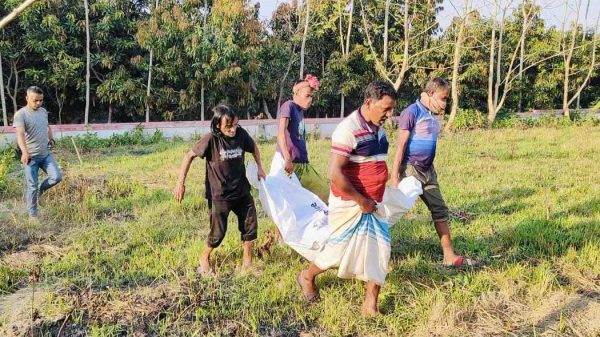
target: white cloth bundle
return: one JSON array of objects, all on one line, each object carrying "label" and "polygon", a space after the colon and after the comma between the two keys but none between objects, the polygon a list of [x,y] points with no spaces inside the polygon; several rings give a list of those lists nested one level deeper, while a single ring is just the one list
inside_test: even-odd
[{"label": "white cloth bundle", "polygon": [[414,204],[418,196],[422,194],[422,185],[415,177],[408,177],[402,180],[397,188],[386,187],[382,202],[377,205],[377,210],[370,214],[363,214],[358,205],[353,201],[342,200],[334,196],[329,197],[330,208],[315,195],[284,174],[271,175],[258,182],[257,167],[253,161],[249,161],[246,170],[248,179],[252,185],[259,190],[259,199],[265,211],[278,227],[283,237],[283,241],[308,260],[313,261],[322,269],[338,267],[338,277],[348,278],[353,277],[366,281],[373,281],[380,285],[384,283],[391,251],[389,227],[397,222]]}]

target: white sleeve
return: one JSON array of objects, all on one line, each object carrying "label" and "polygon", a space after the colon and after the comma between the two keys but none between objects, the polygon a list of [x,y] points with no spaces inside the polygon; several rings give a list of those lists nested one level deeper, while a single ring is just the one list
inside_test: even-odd
[{"label": "white sleeve", "polygon": [[331,152],[343,156],[350,157],[351,153],[356,147],[356,140],[350,128],[347,123],[342,122],[337,126],[332,135],[332,145]]}]

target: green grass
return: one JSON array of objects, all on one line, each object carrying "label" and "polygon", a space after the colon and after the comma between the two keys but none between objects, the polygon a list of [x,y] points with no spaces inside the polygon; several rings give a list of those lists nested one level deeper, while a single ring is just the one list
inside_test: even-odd
[{"label": "green grass", "polygon": [[[171,197],[182,156],[193,144],[174,142],[93,150],[83,155],[83,167],[65,142],[55,154],[64,170],[65,180],[45,197],[42,208],[44,219],[41,224],[28,224],[24,215],[16,211],[22,203],[16,188],[0,204],[12,213],[0,213],[4,231],[0,236],[0,248],[7,255],[33,243],[47,243],[61,248],[61,256],[48,254],[40,258],[41,283],[59,289],[40,310],[43,314],[59,307],[70,313],[65,332],[83,331],[90,336],[120,336],[141,333],[154,336],[298,336],[301,332],[310,335],[353,336],[440,335],[450,336],[481,335],[539,335],[544,328],[543,318],[557,321],[556,328],[568,334],[578,313],[565,307],[558,316],[543,310],[559,296],[581,296],[595,304],[600,294],[600,176],[600,130],[596,127],[580,127],[486,130],[477,130],[447,135],[440,140],[435,163],[443,193],[451,212],[451,226],[456,250],[486,263],[482,269],[462,271],[443,269],[437,236],[422,202],[392,229],[392,268],[379,300],[385,316],[376,320],[359,315],[365,285],[361,281],[337,279],[331,270],[317,279],[323,301],[311,307],[304,304],[293,278],[308,263],[285,245],[277,245],[256,262],[263,271],[261,276],[239,276],[236,271],[242,257],[238,231],[232,225],[222,246],[215,250],[214,261],[219,276],[216,281],[198,279],[195,270],[208,228],[207,207],[203,195],[204,162],[195,160],[188,177],[186,199],[179,205]],[[0,264],[0,297],[27,286],[29,269]],[[321,174],[326,175],[329,141],[310,141],[309,148],[312,163]],[[259,246],[274,226],[259,207]],[[268,168],[275,146],[273,141],[260,144],[264,163]],[[41,326],[40,335],[55,335],[63,320]]]}]

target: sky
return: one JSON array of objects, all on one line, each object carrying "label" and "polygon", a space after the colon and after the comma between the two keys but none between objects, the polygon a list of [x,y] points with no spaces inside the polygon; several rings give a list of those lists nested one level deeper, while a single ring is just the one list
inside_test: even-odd
[{"label": "sky", "polygon": [[[564,0],[536,0],[536,3],[542,7],[542,15],[548,26],[553,26],[560,27],[565,15],[565,9]],[[444,10],[438,14],[438,18],[442,27],[447,27],[453,17],[462,10],[465,0],[444,0],[443,6]],[[588,0],[583,0],[579,17],[580,22],[586,21],[586,27],[594,27],[597,15],[600,15],[600,0],[590,0],[587,20],[585,20],[585,11]],[[270,19],[272,13],[281,2],[290,2],[286,0],[254,0],[262,5],[260,14],[263,19]],[[485,16],[491,15],[493,11],[493,0],[471,0],[472,6]],[[571,5],[567,12],[567,21],[572,22],[575,17],[575,5],[576,0],[569,0]],[[522,1],[516,0],[512,0],[513,6],[511,7],[515,7]],[[511,0],[502,0],[503,3],[511,2]]]}]

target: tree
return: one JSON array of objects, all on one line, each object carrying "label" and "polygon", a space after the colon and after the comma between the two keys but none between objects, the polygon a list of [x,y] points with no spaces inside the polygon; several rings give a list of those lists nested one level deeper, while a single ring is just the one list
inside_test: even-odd
[{"label": "tree", "polygon": [[[375,64],[375,69],[379,75],[392,84],[396,90],[400,88],[410,69],[415,68],[418,62],[423,60],[434,50],[440,46],[430,47],[431,38],[438,28],[438,24],[435,20],[435,15],[439,8],[440,0],[433,0],[426,3],[414,0],[404,0],[402,4],[395,4],[387,1],[383,2],[374,2],[370,7],[367,0],[360,0],[361,14],[366,41]],[[379,19],[378,15],[383,12],[385,17],[380,21],[384,22],[382,42],[374,39],[379,35],[380,28],[374,23]],[[389,37],[390,30],[394,32],[393,37],[401,37],[400,41]],[[389,57],[390,63],[384,62]],[[399,16],[402,20],[396,20]],[[380,8],[383,3],[384,9]],[[370,18],[375,15],[375,19]],[[371,34],[372,29],[375,33]]]},{"label": "tree", "polygon": [[2,67],[3,69],[2,60],[2,55],[0,52],[0,97],[2,109],[3,120],[3,124],[4,126],[8,126],[8,120],[6,106],[4,91],[4,81],[3,72]]},{"label": "tree", "polygon": [[305,9],[304,20],[305,21],[304,26],[302,41],[300,53],[300,63],[299,78],[303,78],[304,76],[304,68],[305,48],[307,35],[309,26],[310,14],[310,0],[303,0],[303,8]]},{"label": "tree", "polygon": [[97,89],[97,94],[100,98],[102,102],[108,104],[108,123],[112,123],[113,113],[116,108],[124,107],[131,103],[136,103],[141,106],[143,99],[143,86],[140,79],[132,78],[125,66],[119,66],[117,70],[110,73],[107,77]]},{"label": "tree", "polygon": [[[28,50],[32,44],[27,38],[21,38],[27,34],[23,27],[23,23],[29,15],[31,17],[31,10],[28,11],[22,12],[21,19],[13,24],[6,27],[0,31],[0,50],[2,50],[3,62],[8,68],[7,72],[3,70],[3,75],[6,77],[6,81],[3,80],[4,88],[10,99],[14,114],[19,109],[17,99],[21,88],[21,84],[27,63],[31,61],[28,54]],[[8,0],[3,5],[3,9],[8,10],[15,7],[21,1],[13,0]],[[40,8],[39,3],[29,8],[33,9]]]},{"label": "tree", "polygon": [[[518,111],[521,112],[522,110],[523,88],[523,79],[525,51],[526,45],[525,41],[527,34],[528,29],[525,29],[525,33],[521,35],[520,49],[519,66],[519,94]],[[521,6],[522,16],[524,20],[523,23],[523,27],[528,27],[528,22],[529,16],[528,18],[526,6],[523,5]]]},{"label": "tree", "polygon": [[[173,119],[175,115],[194,119],[193,112],[197,104],[194,97],[196,92],[200,93],[202,86],[200,82],[193,80],[194,76],[198,77],[203,72],[196,69],[204,64],[195,60],[185,48],[186,43],[199,53],[207,53],[207,46],[203,43],[208,37],[202,33],[203,13],[210,10],[191,2],[182,3],[174,0],[164,0],[148,20],[140,23],[136,38],[139,44],[144,48],[153,51],[153,69],[155,89],[150,102],[155,108],[163,111],[163,117],[168,120]],[[204,117],[204,107],[201,107],[200,120]],[[195,32],[194,27],[200,27],[197,35]]]},{"label": "tree", "polygon": [[71,7],[81,6],[79,1],[69,0],[65,3],[42,3],[38,6],[34,6],[21,18],[20,25],[24,31],[22,37],[27,41],[27,63],[23,65],[26,81],[33,81],[45,91],[47,99],[46,106],[51,112],[58,112],[58,122],[62,124],[63,111],[66,101],[75,101],[81,97],[79,87],[83,88],[84,83],[81,79],[83,68],[82,53],[83,49],[81,41],[84,32],[81,27],[79,18],[75,14]]},{"label": "tree", "polygon": [[459,70],[461,59],[463,46],[466,34],[465,30],[467,29],[470,12],[470,4],[468,0],[465,3],[462,17],[458,18],[460,21],[456,41],[454,46],[453,67],[451,85],[451,101],[452,101],[450,117],[445,128],[448,132],[452,126],[457,113],[459,102],[459,90],[458,86],[459,76]]},{"label": "tree", "polygon": [[84,0],[85,21],[86,39],[86,85],[85,102],[84,123],[85,125],[89,124],[89,115],[90,93],[90,72],[91,62],[90,39],[90,34],[89,11],[89,7],[88,0]]},{"label": "tree", "polygon": [[[134,37],[138,29],[138,23],[147,17],[144,13],[145,4],[133,3],[129,0],[98,0],[89,8],[92,20],[93,46],[91,70],[93,78],[92,88],[94,88],[96,98],[100,100],[99,106],[104,110],[108,107],[108,121],[112,122],[114,117],[124,119],[135,119],[139,116],[144,116],[145,91],[143,81],[146,68],[141,55],[143,51]],[[120,113],[115,116],[113,112]]]},{"label": "tree", "polygon": [[36,0],[26,0],[26,1],[16,8],[8,15],[1,20],[0,21],[0,30],[1,30],[13,20],[30,6],[34,4]]},{"label": "tree", "polygon": [[[150,49],[149,61],[148,72],[147,91],[146,94],[146,103],[145,101],[146,108],[145,121],[147,124],[150,120],[150,102],[152,77],[153,55],[153,49]],[[158,10],[159,2],[160,1],[156,0],[155,5],[155,11]],[[204,111],[204,108],[202,108],[202,111]],[[204,92],[202,92],[203,96]]]},{"label": "tree", "polygon": [[[283,101],[285,88],[288,87],[288,77],[298,56],[296,52],[299,42],[305,36],[300,36],[300,19],[296,1],[292,1],[290,4],[284,3],[280,4],[273,14],[270,22],[271,34],[267,37],[270,44],[284,53],[283,50],[287,50],[287,53],[283,54],[278,58],[272,59],[267,63],[279,62],[278,66],[267,68],[275,70],[275,77],[280,79],[276,82],[278,86],[276,109],[280,107]],[[285,70],[281,76],[281,69]],[[320,2],[321,5],[326,2]]]},{"label": "tree", "polygon": [[[182,3],[174,0],[164,0],[156,12],[149,20],[141,24],[136,39],[145,49],[153,49],[156,63],[153,68],[156,74],[157,90],[154,95],[157,107],[162,106],[166,112],[166,119],[175,116],[196,119],[204,119],[205,104],[215,104],[219,102],[227,102],[239,110],[244,110],[247,114],[255,108],[255,73],[258,68],[257,58],[264,28],[258,19],[258,8],[249,5],[249,0],[224,0],[211,2],[191,1]],[[208,3],[209,8],[202,7]]]},{"label": "tree", "polygon": [[[350,41],[352,29],[352,24],[354,13],[354,0],[351,0],[349,5],[348,18],[348,24],[346,36],[346,43],[344,48],[343,44],[341,45],[342,49],[342,54],[345,60],[347,61],[350,51]],[[345,107],[345,96],[343,91],[340,96],[340,117],[344,117]],[[339,21],[341,27],[342,23],[342,16],[340,12],[340,17]],[[389,6],[389,0],[386,6],[386,10]],[[384,55],[384,59],[386,58]],[[339,0],[338,3],[339,5]]]},{"label": "tree", "polygon": [[[570,41],[567,40],[564,25],[561,34],[561,50],[563,54],[564,64],[563,95],[563,102],[562,107],[564,116],[570,118],[570,105],[580,96],[582,91],[590,79],[596,67],[596,50],[598,30],[598,24],[600,19],[600,15],[598,15],[591,39],[591,55],[587,72],[581,84],[577,86],[573,95],[569,96],[571,79],[572,62],[578,39],[579,25],[579,14],[582,2],[581,0],[575,0],[575,20],[571,32]],[[567,14],[569,2],[565,0],[565,18]],[[584,39],[578,48],[579,49],[585,50]],[[585,35],[586,31],[581,33]]]},{"label": "tree", "polygon": [[[563,108],[567,97],[568,107],[592,105],[600,91],[600,78],[596,70],[597,34],[591,24],[566,24],[562,28],[544,27],[540,6],[533,1],[491,0],[496,16],[484,18],[476,11],[455,14],[449,26],[441,31],[436,18],[443,0],[346,0],[281,2],[268,22],[259,20],[256,0],[86,0],[39,1],[22,12],[17,20],[0,30],[0,94],[4,94],[3,123],[8,123],[19,106],[26,85],[39,85],[44,91],[51,120],[67,123],[79,122],[207,119],[207,107],[222,102],[232,105],[242,116],[249,117],[262,110],[269,117],[284,100],[291,96],[291,87],[299,74],[313,73],[321,78],[321,88],[315,95],[310,117],[341,115],[360,104],[362,88],[371,80],[383,78],[399,89],[398,106],[412,102],[427,79],[438,75],[452,81],[452,105],[448,129],[460,108],[488,111],[488,124],[492,124],[498,114],[534,108]],[[24,0],[6,0],[0,3],[0,16],[6,15],[22,4]],[[580,5],[582,16],[590,0],[570,0],[569,5]]]},{"label": "tree", "polygon": [[[491,31],[488,79],[488,92],[487,96],[488,114],[488,126],[492,126],[498,113],[503,107],[516,79],[518,79],[523,72],[530,68],[559,55],[560,53],[551,55],[546,58],[539,58],[539,55],[531,54],[524,58],[524,62],[528,60],[529,66],[523,67],[515,64],[517,55],[521,49],[521,44],[525,42],[525,37],[532,24],[534,15],[541,9],[533,4],[529,5],[527,10],[523,12],[522,24],[517,29],[518,38],[510,39],[504,42],[505,30],[507,26],[507,22],[505,15],[510,3],[502,3],[502,0],[496,0],[494,3],[494,13],[490,23]],[[500,33],[497,45],[495,35],[497,29]],[[497,17],[501,9],[503,13],[500,21]],[[508,62],[505,66],[503,62],[504,58],[509,58]]]}]

